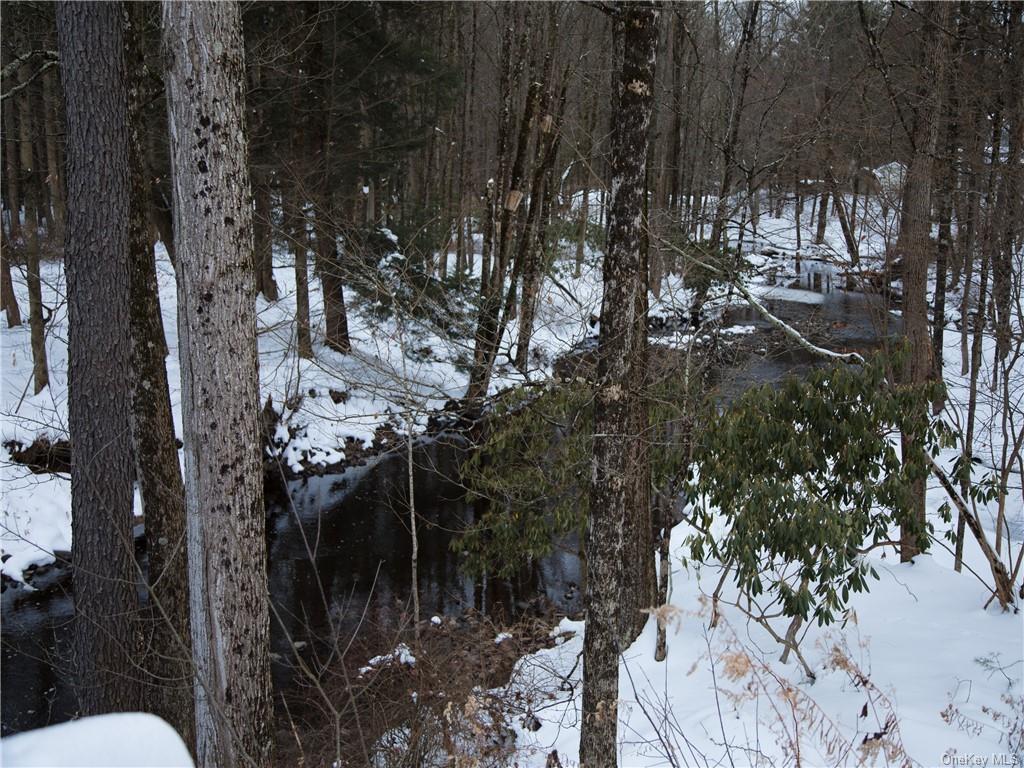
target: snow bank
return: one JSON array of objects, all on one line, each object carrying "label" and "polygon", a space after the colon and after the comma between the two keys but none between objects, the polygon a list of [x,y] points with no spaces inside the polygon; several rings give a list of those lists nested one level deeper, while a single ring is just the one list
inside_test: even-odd
[{"label": "snow bank", "polygon": [[165,721],[153,715],[140,713],[122,713],[85,718],[16,735],[0,741],[0,763],[7,768],[193,768],[193,763],[183,740]]}]

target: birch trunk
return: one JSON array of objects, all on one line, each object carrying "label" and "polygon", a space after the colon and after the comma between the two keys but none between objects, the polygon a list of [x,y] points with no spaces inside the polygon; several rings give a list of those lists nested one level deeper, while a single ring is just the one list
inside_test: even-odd
[{"label": "birch trunk", "polygon": [[273,766],[269,626],[262,476],[258,427],[259,401],[253,268],[253,221],[244,114],[245,71],[239,6],[234,2],[210,3],[168,2],[163,5],[163,34],[172,164],[185,457],[185,480],[193,650],[197,673],[196,704],[197,760],[199,766]]}]

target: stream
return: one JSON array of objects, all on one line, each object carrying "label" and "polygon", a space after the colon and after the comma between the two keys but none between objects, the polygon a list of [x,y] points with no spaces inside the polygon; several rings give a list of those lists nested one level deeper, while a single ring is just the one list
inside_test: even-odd
[{"label": "stream", "polygon": [[[275,688],[281,691],[292,678],[292,646],[313,648],[326,636],[347,636],[367,628],[400,628],[411,616],[412,569],[407,497],[408,475],[404,453],[391,453],[335,476],[316,477],[288,483],[286,498],[268,502],[269,587],[273,609],[271,639]],[[580,566],[571,541],[513,580],[476,580],[464,574],[449,546],[454,535],[474,519],[475,512],[457,478],[468,448],[458,439],[441,437],[416,444],[413,479],[418,520],[418,582],[422,619],[437,615],[457,618],[471,608],[501,620],[527,610],[579,613],[583,605],[579,592]],[[0,731],[5,735],[73,718],[76,706],[70,683],[70,632],[73,613],[72,576],[67,570],[55,570],[34,582],[39,590],[7,589],[2,596],[2,667],[0,671]],[[843,291],[832,269],[819,262],[804,261],[802,272],[776,275],[774,287],[762,289],[761,302],[779,318],[804,330],[812,341],[843,351],[864,351],[876,346],[882,336],[899,331],[899,321],[887,312],[877,297]],[[718,398],[726,403],[751,386],[806,372],[820,361],[801,349],[768,341],[780,333],[750,308],[733,307],[724,315],[723,326],[754,325],[759,331],[743,337],[749,353],[718,379]]]}]

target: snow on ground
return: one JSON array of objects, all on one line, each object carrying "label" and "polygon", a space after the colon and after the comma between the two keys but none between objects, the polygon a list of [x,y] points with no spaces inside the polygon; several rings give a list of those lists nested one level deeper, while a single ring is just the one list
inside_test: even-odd
[{"label": "snow on ground", "polygon": [[[667,620],[668,658],[654,662],[656,623],[654,616],[620,661],[619,764],[631,766],[692,765],[1021,765],[1024,692],[1024,625],[1021,614],[1004,613],[995,605],[983,608],[991,593],[973,573],[990,581],[988,565],[974,539],[967,533],[963,573],[954,572],[952,552],[940,542],[910,565],[877,550],[868,555],[881,580],[869,582],[870,593],[852,596],[850,621],[840,625],[807,628],[801,647],[817,678],[811,682],[793,657],[786,666],[779,662],[781,647],[759,626],[723,601],[718,627],[710,629],[710,598],[721,572],[710,565],[685,568],[687,524],[682,522],[672,533],[672,582],[669,608],[659,611]],[[523,752],[519,765],[545,766],[548,754],[556,749],[563,766],[578,764],[584,623],[564,620],[555,632],[575,632],[571,638],[520,660],[509,687],[525,696],[542,727],[535,731],[521,725],[532,720],[512,717]],[[1003,446],[1000,395],[990,391],[981,376],[975,449],[982,462],[980,474],[998,465]],[[945,337],[944,374],[950,397],[945,416],[952,425],[965,423],[968,378],[960,375],[960,333],[950,324]],[[1024,493],[1017,473],[1010,478],[1005,525],[1016,557],[1024,532]],[[938,515],[946,493],[934,482],[927,492],[927,515],[940,534],[949,527]],[[1012,412],[1024,413],[1024,364],[1013,371]],[[995,502],[979,505],[981,520],[992,543],[998,512]],[[957,455],[957,449],[946,449],[937,460],[949,470]],[[983,359],[994,357],[993,338],[985,336]],[[779,619],[774,628],[781,635],[789,622]],[[900,743],[909,762],[893,746]]]},{"label": "snow on ground", "polygon": [[[667,661],[653,662],[655,619],[622,658],[620,723],[621,763],[634,765],[684,765],[754,764],[757,749],[781,765],[796,763],[791,745],[798,744],[803,765],[885,763],[884,756],[870,753],[875,732],[893,736],[886,709],[891,706],[906,753],[921,766],[948,764],[946,754],[990,756],[1006,752],[991,711],[1012,712],[1002,695],[1021,696],[1022,618],[981,607],[989,593],[969,571],[988,572],[973,539],[967,539],[965,573],[953,573],[951,555],[939,545],[909,566],[871,555],[882,580],[851,602],[856,616],[843,626],[809,629],[801,646],[818,679],[811,685],[794,663],[779,664],[779,649],[760,627],[746,624],[736,609],[722,607],[722,620],[712,632],[704,594],[713,591],[718,575],[713,567],[683,569],[684,528],[673,531],[673,580]],[[294,353],[294,272],[285,253],[277,253],[275,275],[282,297],[275,305],[258,299],[261,393],[284,412],[282,458],[294,467],[331,463],[343,454],[347,436],[367,442],[378,425],[389,422],[401,431],[411,411],[415,430],[424,427],[427,412],[464,393],[467,375],[456,362],[472,351],[465,340],[451,339],[426,326],[369,315],[348,293],[353,354],[340,356],[322,344],[322,299],[318,280],[310,281],[315,360],[299,360]],[[0,396],[0,439],[29,443],[38,435],[66,437],[66,315],[60,264],[43,266],[44,303],[54,311],[47,337],[52,385],[36,397],[30,393],[31,357],[27,326],[0,330],[3,387]],[[557,749],[566,767],[578,756],[581,624],[562,622],[576,636],[521,660],[512,684],[531,696],[541,730],[520,729],[518,743],[528,745],[520,764],[544,764],[549,750]],[[52,561],[52,551],[70,549],[70,495],[67,477],[34,475],[0,454],[4,573],[16,579],[27,565]],[[599,255],[588,250],[581,277],[574,277],[571,257],[560,263],[541,289],[529,376],[546,376],[556,356],[595,335],[601,295]],[[775,263],[768,250],[790,256],[797,248],[791,204],[780,219],[763,212],[755,236],[747,226],[742,234],[750,263],[769,273]],[[175,421],[180,430],[180,393],[173,270],[161,248],[158,261],[161,302],[169,347],[168,370]],[[1002,446],[998,397],[981,386],[975,447],[985,466],[997,466]],[[874,202],[859,237],[862,265],[876,269],[893,237],[893,220]],[[801,252],[834,262],[840,270],[849,262],[838,222],[831,216],[822,245],[814,246],[809,204],[802,217]],[[966,380],[959,373],[959,334],[951,325],[946,340],[945,368],[954,403],[948,410],[950,422],[963,424]],[[679,277],[669,274],[658,299],[651,297],[651,313],[666,316],[688,312],[690,295]],[[492,392],[523,381],[507,360],[518,333],[518,320],[512,320],[497,361]],[[752,292],[764,298],[821,301],[819,296],[753,277]],[[1007,520],[1015,548],[1024,532],[1019,477],[1013,478]],[[929,488],[928,513],[937,522],[942,489]],[[22,307],[28,309],[23,276],[15,269],[15,288]],[[991,532],[996,514],[992,505],[982,507],[983,522]],[[949,316],[956,319],[959,297],[951,294]],[[949,449],[939,458],[948,468],[956,452]],[[985,337],[985,360],[992,359],[991,339]],[[735,244],[740,231],[733,225],[728,238]]]},{"label": "snow on ground", "polygon": [[110,768],[191,768],[193,762],[183,741],[170,725],[155,715],[140,713],[120,713],[85,718],[16,735],[0,741],[0,764],[9,768],[80,768],[87,766]]},{"label": "snow on ground", "polygon": [[[352,353],[340,355],[323,344],[323,305],[320,280],[309,279],[314,359],[300,359],[295,353],[295,272],[288,252],[275,251],[275,277],[281,298],[276,303],[257,298],[261,401],[270,398],[283,417],[277,433],[278,456],[294,471],[343,461],[347,438],[369,444],[379,426],[390,423],[400,433],[409,427],[422,432],[429,414],[465,393],[469,374],[457,361],[472,359],[472,341],[448,336],[432,326],[406,318],[379,318],[349,289],[346,294]],[[28,301],[23,269],[13,269],[15,292],[23,312],[23,326],[12,329],[0,320],[0,359],[3,369],[0,397],[0,443],[19,442],[26,446],[42,435],[54,440],[67,439],[67,318],[63,264],[50,261],[41,266],[44,306],[53,313],[45,331],[51,384],[38,395],[32,395],[32,360],[27,315]],[[19,581],[26,567],[54,562],[54,552],[71,550],[69,477],[35,474],[11,460],[7,449],[0,446],[0,546],[5,557],[2,572]],[[590,251],[580,278],[567,263],[559,265],[557,283],[548,279],[542,286],[534,332],[531,377],[549,374],[555,357],[597,332],[589,320],[600,311],[601,275],[596,254]],[[181,395],[174,270],[162,245],[157,245],[157,268],[161,307],[168,346],[167,371],[176,433],[181,437]],[[521,383],[525,377],[511,365],[519,324],[513,319],[503,341],[491,387],[492,392]],[[667,276],[661,300],[651,300],[655,311],[687,306],[679,278]],[[472,272],[479,276],[480,260],[477,254]]]},{"label": "snow on ground", "polygon": [[[851,601],[853,612],[844,626],[809,627],[800,647],[818,679],[808,680],[794,658],[786,666],[779,662],[780,647],[766,632],[732,607],[720,605],[722,617],[716,629],[710,629],[710,594],[718,583],[718,570],[683,568],[685,523],[673,530],[673,573],[667,633],[668,657],[663,663],[654,661],[656,621],[654,617],[620,661],[619,764],[628,766],[697,765],[903,765],[903,756],[884,750],[875,733],[902,747],[912,766],[951,765],[953,756],[1004,759],[1003,765],[1014,765],[1009,723],[1021,716],[1023,642],[1021,616],[982,607],[990,593],[971,574],[953,572],[951,555],[939,548],[903,566],[893,557],[870,556],[881,579]],[[522,766],[543,766],[551,750],[557,750],[563,766],[575,765],[578,759],[584,623],[564,620],[558,630],[575,632],[572,639],[519,660],[509,688],[523,692],[542,727],[535,731],[516,726]],[[986,564],[972,538],[966,544],[966,566],[986,575]],[[933,520],[943,499],[941,489],[929,489],[928,508]],[[784,633],[786,622],[777,621],[774,629]],[[1011,719],[1001,723],[993,712]]]}]

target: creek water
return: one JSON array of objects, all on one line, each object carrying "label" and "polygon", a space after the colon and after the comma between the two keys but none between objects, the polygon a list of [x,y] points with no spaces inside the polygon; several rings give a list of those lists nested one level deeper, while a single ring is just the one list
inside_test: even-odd
[{"label": "creek water", "polygon": [[[410,620],[412,583],[411,544],[408,509],[408,467],[404,452],[384,455],[340,475],[317,477],[288,483],[287,494],[268,503],[269,590],[272,602],[271,641],[275,688],[287,687],[293,675],[293,645],[311,649],[328,637],[347,637],[358,632],[394,633]],[[453,537],[474,519],[475,510],[459,480],[459,468],[468,451],[460,440],[442,437],[417,443],[413,457],[414,502],[417,514],[418,577],[421,617],[459,617],[471,608],[501,620],[543,603],[566,613],[579,612],[579,566],[571,542],[513,579],[474,579],[461,571],[458,556],[449,548]],[[73,577],[69,570],[54,570],[35,580],[38,590],[7,588],[2,597],[2,663],[0,679],[3,736],[73,718],[76,704],[71,686],[70,642],[73,611]]]},{"label": "creek water", "polygon": [[[349,635],[366,627],[400,627],[411,615],[412,567],[408,504],[408,468],[403,454],[385,455],[339,475],[312,478],[288,484],[286,495],[268,505],[269,590],[273,607],[271,640],[276,688],[287,686],[292,674],[293,644],[313,648],[327,636]],[[506,617],[541,603],[565,614],[581,610],[580,567],[572,540],[513,580],[476,580],[464,574],[450,546],[453,537],[475,518],[476,511],[459,480],[459,467],[468,449],[457,440],[440,438],[417,444],[413,459],[414,500],[418,522],[418,589],[422,619],[435,615],[458,617],[469,609]],[[76,713],[69,664],[73,579],[66,569],[36,580],[37,590],[7,589],[2,597],[0,726],[4,735],[67,720]],[[782,272],[761,300],[778,318],[800,327],[813,340],[832,349],[866,351],[876,346],[881,338],[898,330],[898,321],[889,314],[879,298],[840,290],[835,273],[825,264],[805,261],[800,275]],[[750,334],[753,352],[718,378],[718,398],[727,402],[750,386],[805,372],[820,360],[792,345],[758,345],[761,334]],[[723,325],[752,325],[769,332],[772,326],[751,308],[732,308],[724,316]]]}]

